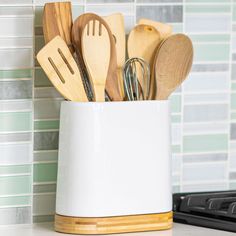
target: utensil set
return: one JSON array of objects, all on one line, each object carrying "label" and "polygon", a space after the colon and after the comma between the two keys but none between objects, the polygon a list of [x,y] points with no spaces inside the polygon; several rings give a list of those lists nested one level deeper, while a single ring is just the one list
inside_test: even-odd
[{"label": "utensil set", "polygon": [[80,16],[72,23],[71,2],[56,2],[54,3],[46,3],[44,7],[43,18],[43,29],[46,45],[40,51],[37,56],[38,61],[48,77],[56,88],[67,100],[85,102],[90,101],[103,102],[107,100],[111,101],[136,100],[163,100],[168,99],[169,95],[185,80],[192,66],[193,54],[193,48],[191,40],[184,34],[172,34],[172,27],[165,24],[147,19],[140,19],[137,26],[134,27],[129,34],[127,42],[127,50],[129,59],[125,62],[126,48],[126,42],[124,22],[124,17],[119,13],[114,14],[102,17],[92,13],[85,13]]}]

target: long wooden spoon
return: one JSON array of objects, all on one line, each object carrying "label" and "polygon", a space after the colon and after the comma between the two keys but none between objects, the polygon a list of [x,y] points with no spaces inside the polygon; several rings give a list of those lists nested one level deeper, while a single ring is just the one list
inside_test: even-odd
[{"label": "long wooden spoon", "polygon": [[159,22],[158,22],[144,18],[143,18],[138,21],[138,24],[144,24],[152,26],[156,28],[160,34],[161,40],[166,39],[168,37],[172,34],[172,26],[170,26],[170,25]]},{"label": "long wooden spoon", "polygon": [[[137,26],[133,28],[129,35],[128,40],[128,52],[129,58],[138,57],[140,57],[146,61],[150,66],[150,68],[152,68],[156,50],[161,41],[160,34],[153,26],[145,25],[137,25]],[[147,90],[146,86],[146,82],[145,85],[142,80],[139,79],[139,82],[142,88],[146,91]],[[138,69],[140,70],[137,70],[137,74],[138,78],[142,78],[142,70]],[[151,85],[149,94],[153,94],[152,88],[154,88],[154,86],[152,86],[152,81],[150,81]]]},{"label": "long wooden spoon", "polygon": [[164,41],[160,46],[156,54],[154,65],[155,76],[156,86],[156,91],[155,100],[163,100],[168,99],[169,95],[185,80],[190,71],[192,65],[193,59],[193,48],[191,40],[186,35],[182,34],[177,34],[171,36]]},{"label": "long wooden spoon", "polygon": [[110,28],[112,33],[115,40],[116,51],[117,59],[117,76],[119,85],[120,93],[124,99],[125,96],[123,84],[123,67],[125,62],[126,46],[125,31],[124,20],[124,16],[120,13],[115,13],[107,16],[104,16],[103,18],[107,23]]},{"label": "long wooden spoon", "polygon": [[54,2],[50,3],[46,3],[44,7],[43,16],[43,30],[45,42],[46,44],[56,36],[58,35],[62,37],[62,38],[66,43],[72,53],[74,52],[74,50],[71,43],[71,36],[72,22],[71,3],[69,2]]}]

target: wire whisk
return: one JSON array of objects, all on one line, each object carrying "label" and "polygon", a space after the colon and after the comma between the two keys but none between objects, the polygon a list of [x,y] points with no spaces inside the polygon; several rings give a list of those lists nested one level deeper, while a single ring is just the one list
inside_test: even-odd
[{"label": "wire whisk", "polygon": [[135,57],[127,60],[124,65],[123,70],[124,89],[125,91],[126,99],[130,101],[139,100],[148,100],[148,98],[150,90],[150,69],[149,65],[146,61],[141,58],[137,57]]}]

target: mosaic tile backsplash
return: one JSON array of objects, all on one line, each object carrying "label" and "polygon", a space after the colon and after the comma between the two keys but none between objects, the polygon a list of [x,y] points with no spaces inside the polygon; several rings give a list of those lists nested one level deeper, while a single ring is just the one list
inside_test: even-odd
[{"label": "mosaic tile backsplash", "polygon": [[[173,191],[223,190],[236,188],[236,1],[230,0],[86,0],[72,0],[74,19],[81,13],[90,11],[105,15],[115,12],[120,12],[124,14],[127,34],[141,16],[173,25],[175,32],[184,32],[190,36],[193,41],[195,53],[193,68],[188,80],[170,98],[171,102],[173,169]],[[41,19],[44,0],[0,0],[0,171],[0,225],[17,224],[24,224],[53,220],[55,205],[59,116],[59,109],[62,98],[55,90],[38,65],[35,55],[44,43],[42,32],[42,23]]]}]

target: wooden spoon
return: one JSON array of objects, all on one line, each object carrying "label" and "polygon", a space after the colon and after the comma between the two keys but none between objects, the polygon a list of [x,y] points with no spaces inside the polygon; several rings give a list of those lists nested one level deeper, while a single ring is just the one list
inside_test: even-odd
[{"label": "wooden spoon", "polygon": [[182,34],[175,34],[166,39],[160,46],[156,54],[154,65],[156,86],[156,91],[155,100],[163,100],[168,99],[169,95],[185,80],[190,71],[192,65],[193,59],[193,48],[191,40],[186,35]]},{"label": "wooden spoon", "polygon": [[72,53],[74,52],[74,50],[71,43],[71,36],[72,22],[71,3],[69,2],[54,2],[50,3],[46,3],[44,7],[43,16],[43,30],[45,42],[46,44],[56,36],[58,35],[62,37],[62,38],[66,43]]},{"label": "wooden spoon", "polygon": [[160,34],[161,40],[166,39],[168,37],[172,34],[172,26],[159,22],[154,21],[147,19],[143,18],[138,21],[138,24],[143,24],[152,26],[156,28]]},{"label": "wooden spoon", "polygon": [[100,21],[96,20],[92,20],[87,23],[82,33],[82,43],[81,41],[82,49],[82,53],[84,60],[86,66],[92,80],[95,96],[95,100],[101,102],[105,101],[105,89],[106,79],[108,72],[110,61],[110,57],[111,55],[110,50],[111,50],[109,34],[105,26]]},{"label": "wooden spoon", "polygon": [[102,24],[106,29],[108,33],[110,41],[110,60],[109,67],[106,79],[106,84],[105,88],[107,93],[108,94],[111,101],[122,101],[123,99],[119,91],[119,87],[116,70],[117,72],[117,61],[116,52],[115,41],[108,25],[101,17],[95,14],[91,13],[87,13],[80,15],[75,21],[72,30],[72,41],[75,48],[82,54],[82,42],[81,44],[82,33],[88,22],[92,20],[96,20],[101,22]]},{"label": "wooden spoon", "polygon": [[120,13],[116,13],[108,16],[104,16],[103,18],[107,23],[110,28],[112,33],[115,40],[116,51],[117,59],[117,75],[119,86],[119,90],[122,97],[124,98],[125,96],[124,88],[123,83],[123,67],[125,62],[126,46],[125,31],[124,20],[124,16]]},{"label": "wooden spoon", "polygon": [[[138,57],[140,57],[146,61],[150,66],[152,69],[155,53],[157,49],[157,48],[161,41],[160,34],[153,26],[145,25],[138,25],[134,28],[133,28],[129,35],[128,40],[128,52],[129,58]],[[145,86],[147,85],[143,83],[144,82],[139,80],[139,82],[141,86],[146,92],[147,88]],[[142,78],[142,72],[139,68],[137,71],[138,78]],[[152,86],[152,80],[150,83],[151,85],[149,94],[153,94],[152,88],[154,88],[154,86]]]},{"label": "wooden spoon", "polygon": [[83,102],[88,101],[83,85],[79,70],[75,61],[64,40],[60,36],[56,36],[56,37],[40,50],[37,56],[39,63],[52,83],[59,92],[67,99],[73,101],[78,101]]}]

